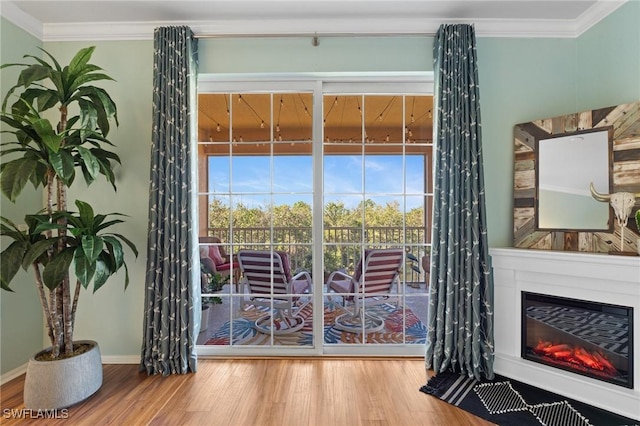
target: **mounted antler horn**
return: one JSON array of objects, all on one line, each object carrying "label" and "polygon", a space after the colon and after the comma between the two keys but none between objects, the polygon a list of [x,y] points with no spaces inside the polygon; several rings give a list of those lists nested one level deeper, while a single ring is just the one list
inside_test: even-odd
[{"label": "mounted antler horn", "polygon": [[590,190],[593,197],[595,199],[602,202],[608,202],[612,199],[610,194],[601,194],[596,191],[593,182],[591,182],[590,185]]}]

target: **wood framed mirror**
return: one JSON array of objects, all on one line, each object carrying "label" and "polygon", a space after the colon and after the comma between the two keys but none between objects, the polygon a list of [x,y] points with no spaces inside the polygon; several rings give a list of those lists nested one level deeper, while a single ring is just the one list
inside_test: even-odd
[{"label": "wood framed mirror", "polygon": [[[615,220],[613,210],[609,205],[597,206],[584,197],[584,204],[572,195],[564,197],[562,193],[573,192],[560,189],[549,199],[545,193],[550,186],[565,187],[554,168],[549,166],[549,157],[566,163],[566,176],[583,177],[579,186],[584,186],[584,179],[596,181],[598,176],[580,176],[586,172],[578,167],[591,156],[607,156],[595,159],[599,168],[606,167],[608,174],[608,185],[601,179],[595,186],[599,193],[627,192],[640,193],[640,102],[636,102],[518,124],[514,129],[514,247],[521,248],[591,252],[636,251],[637,240],[640,236],[633,217],[640,206],[636,204],[629,219],[621,248],[621,231]],[[603,209],[609,212],[595,222],[584,222],[585,217]],[[548,209],[565,216],[568,221],[558,222],[555,217],[551,220],[543,216]],[[561,198],[572,198],[567,205],[558,204]],[[597,147],[587,148],[586,142],[593,142]],[[607,147],[603,152],[602,139]],[[540,185],[541,170],[544,177]],[[582,189],[582,195],[590,188]],[[545,147],[555,147],[551,151]]]}]

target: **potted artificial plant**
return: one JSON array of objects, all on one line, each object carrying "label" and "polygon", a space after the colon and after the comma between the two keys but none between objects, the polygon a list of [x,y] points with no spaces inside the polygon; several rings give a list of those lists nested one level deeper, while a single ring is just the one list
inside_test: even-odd
[{"label": "potted artificial plant", "polygon": [[[221,291],[224,285],[229,282],[229,276],[224,276],[216,272],[208,273],[203,272],[201,293],[204,294],[209,294]],[[222,298],[215,296],[201,296],[201,321],[200,332],[205,331],[208,327],[210,307],[213,305],[222,303]]]},{"label": "potted artificial plant", "polygon": [[14,66],[22,68],[16,85],[10,88],[3,100],[1,115],[3,133],[14,135],[3,138],[0,171],[0,187],[4,196],[14,203],[28,182],[36,188],[43,187],[46,194],[45,208],[16,221],[1,216],[0,234],[13,240],[1,254],[0,281],[2,290],[13,291],[9,285],[20,268],[33,270],[36,286],[44,316],[51,347],[40,352],[29,361],[24,390],[25,407],[32,409],[52,409],[65,407],[83,400],[98,390],[102,382],[102,367],[99,349],[95,341],[73,341],[76,309],[82,286],[87,290],[91,285],[94,292],[104,285],[108,278],[124,267],[125,289],[129,281],[123,246],[127,245],[137,257],[136,246],[121,234],[106,232],[107,228],[122,222],[118,213],[97,214],[89,203],[77,200],[73,203],[67,199],[67,188],[81,175],[88,186],[102,175],[115,188],[114,163],[120,163],[119,156],[109,150],[113,145],[107,138],[112,120],[118,125],[116,105],[104,89],[94,86],[93,82],[113,79],[89,62],[95,47],[82,48],[66,66],[62,67],[54,57],[43,50],[46,60],[29,54],[24,56],[32,63],[6,64],[0,68]]}]

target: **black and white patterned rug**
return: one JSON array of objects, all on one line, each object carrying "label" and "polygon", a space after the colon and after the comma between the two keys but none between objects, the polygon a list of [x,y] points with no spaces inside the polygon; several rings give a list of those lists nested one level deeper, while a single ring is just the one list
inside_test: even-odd
[{"label": "black and white patterned rug", "polygon": [[611,413],[600,409],[520,382],[497,375],[492,381],[479,382],[474,379],[451,372],[444,372],[432,377],[420,390],[484,419],[499,425],[531,426],[621,426],[628,425],[640,426],[640,422]]}]

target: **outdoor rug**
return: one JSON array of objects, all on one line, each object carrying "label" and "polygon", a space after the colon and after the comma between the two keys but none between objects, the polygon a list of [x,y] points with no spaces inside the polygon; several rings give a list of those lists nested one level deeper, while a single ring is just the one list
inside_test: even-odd
[{"label": "outdoor rug", "polygon": [[479,382],[472,378],[449,372],[444,372],[432,377],[427,384],[420,388],[422,392],[435,396],[442,400],[482,418],[499,425],[522,426],[589,426],[613,426],[634,425],[638,426],[639,422],[594,407],[511,379],[496,375],[494,380]]},{"label": "outdoor rug", "polygon": [[[388,303],[368,308],[368,311],[384,318],[384,328],[378,332],[366,334],[365,343],[399,344],[404,343],[413,344],[424,344],[426,340],[426,327],[410,309],[406,307],[405,341],[403,341],[402,307],[398,308]],[[219,329],[214,332],[204,344],[209,345],[271,345],[271,335],[258,332],[253,326],[253,322],[267,311],[267,307],[258,307],[250,305],[244,308],[240,316],[223,324]],[[325,344],[357,343],[363,343],[363,336],[359,334],[341,331],[334,328],[335,318],[345,312],[345,308],[338,303],[330,301],[325,303],[324,314],[324,326]],[[306,320],[302,329],[296,332],[280,335],[274,335],[274,345],[312,346],[312,305],[307,305],[300,310],[300,316]]]}]

